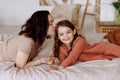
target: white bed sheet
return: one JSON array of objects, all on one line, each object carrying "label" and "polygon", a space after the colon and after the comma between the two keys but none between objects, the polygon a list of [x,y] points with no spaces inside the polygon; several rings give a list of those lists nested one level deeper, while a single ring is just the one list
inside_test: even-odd
[{"label": "white bed sheet", "polygon": [[41,65],[32,67],[25,69],[19,69],[15,67],[14,68],[14,63],[12,62],[6,62],[0,63],[0,80],[120,80],[120,58],[116,58],[111,61],[107,60],[97,60],[85,62],[80,62],[74,65],[62,70],[56,71],[47,72],[47,71],[43,69],[47,66],[45,65]]},{"label": "white bed sheet", "polygon": [[[15,67],[14,66],[14,62],[4,62],[0,63],[0,80],[120,80],[120,58],[117,58],[110,61],[111,60],[97,60],[85,62],[81,62],[77,63],[74,65],[66,68],[62,70],[56,71],[55,71],[48,72],[44,69],[48,66],[44,64],[42,65],[36,66],[25,69],[19,69]],[[48,55],[48,52],[51,52],[53,44],[53,39],[47,39],[44,43],[41,49],[41,51],[39,55],[37,56],[43,56]],[[89,42],[89,43],[101,41],[103,39],[99,39],[103,37],[103,33],[101,37],[101,34],[97,34],[94,36],[93,34],[89,34],[89,36],[84,35],[85,37]],[[93,40],[93,36],[95,38],[97,39]],[[90,39],[91,37],[92,39]]]}]

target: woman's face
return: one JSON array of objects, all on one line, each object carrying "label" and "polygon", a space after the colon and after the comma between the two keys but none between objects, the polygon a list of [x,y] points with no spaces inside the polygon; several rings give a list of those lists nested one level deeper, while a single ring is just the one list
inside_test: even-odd
[{"label": "woman's face", "polygon": [[55,34],[54,33],[54,31],[55,25],[54,20],[52,16],[52,15],[49,14],[48,17],[49,24],[48,33],[46,34],[51,35]]},{"label": "woman's face", "polygon": [[63,43],[67,45],[71,45],[72,42],[74,38],[74,36],[76,32],[76,31],[71,29],[71,28],[64,26],[59,26],[58,31],[58,37],[62,43]]}]

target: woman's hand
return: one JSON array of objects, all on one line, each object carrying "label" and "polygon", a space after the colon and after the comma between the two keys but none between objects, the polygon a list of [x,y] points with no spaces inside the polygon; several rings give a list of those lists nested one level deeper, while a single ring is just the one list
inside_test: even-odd
[{"label": "woman's hand", "polygon": [[44,70],[49,71],[58,70],[57,66],[49,66]]},{"label": "woman's hand", "polygon": [[[27,63],[24,67],[24,69],[29,67],[36,66],[42,64],[47,64],[51,65],[52,64],[59,65],[60,63],[60,61],[58,60],[59,59],[54,57],[48,56],[44,57],[40,57]],[[48,70],[58,70],[57,66],[56,68],[52,66],[53,67],[48,68]]]},{"label": "woman's hand", "polygon": [[59,70],[61,70],[65,68],[61,66],[51,66],[53,65],[49,66],[45,69],[48,71]]},{"label": "woman's hand", "polygon": [[52,64],[54,63],[54,58],[49,56],[45,57],[39,58],[41,62],[41,63]]},{"label": "woman's hand", "polygon": [[59,65],[60,63],[59,59],[55,57],[54,58],[54,63],[55,65]]},{"label": "woman's hand", "polygon": [[40,59],[36,59],[36,60],[31,61],[27,63],[24,67],[24,69],[30,67],[40,65],[41,63]]},{"label": "woman's hand", "polygon": [[31,61],[27,63],[27,64],[23,67],[26,68],[30,67],[35,66],[46,63],[47,64],[53,64],[54,60],[53,61],[53,57],[47,57],[49,56],[45,57],[41,57],[37,59]]}]

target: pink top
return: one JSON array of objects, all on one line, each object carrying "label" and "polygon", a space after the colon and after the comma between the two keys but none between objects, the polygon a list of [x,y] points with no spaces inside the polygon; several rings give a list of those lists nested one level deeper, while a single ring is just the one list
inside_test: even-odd
[{"label": "pink top", "polygon": [[36,57],[34,56],[38,54],[35,54],[35,45],[34,41],[30,38],[28,38],[24,36],[18,36],[20,35],[16,36],[15,36],[9,39],[1,45],[0,46],[0,61],[15,61],[16,59],[17,51],[23,52],[29,54],[30,54],[30,56],[29,60],[33,59],[33,57]]},{"label": "pink top", "polygon": [[120,57],[120,46],[117,46],[117,45],[105,42],[96,43],[92,45],[90,45],[81,37],[77,37],[77,39],[73,42],[72,49],[68,54],[68,50],[67,48],[63,43],[60,47],[60,48],[59,52],[60,51],[59,55],[59,59],[61,63],[60,65],[64,67],[66,67],[76,63],[78,61],[86,61],[90,60],[105,59],[110,59],[118,57]]}]

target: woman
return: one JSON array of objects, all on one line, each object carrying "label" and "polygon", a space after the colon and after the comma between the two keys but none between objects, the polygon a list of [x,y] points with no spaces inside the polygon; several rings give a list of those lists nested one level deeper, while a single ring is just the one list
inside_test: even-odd
[{"label": "woman", "polygon": [[16,67],[20,68],[24,68],[36,65],[43,63],[50,63],[51,58],[47,57],[38,59],[39,60],[33,61],[32,62],[33,58],[35,58],[38,53],[39,46],[40,47],[41,47],[46,37],[47,37],[48,31],[52,30],[52,29],[54,26],[54,22],[53,18],[48,11],[43,10],[41,11],[37,11],[34,13],[33,14],[26,22],[21,28],[21,30],[18,35],[9,39],[4,43],[1,45],[0,46],[0,61],[11,61],[15,62]]}]

